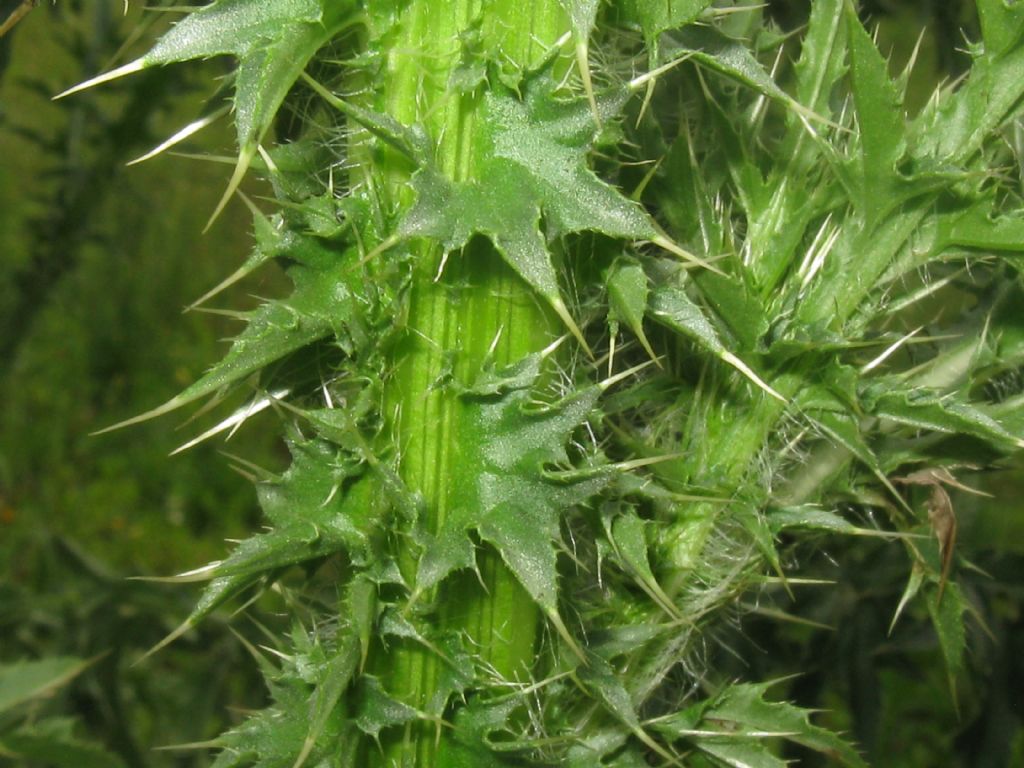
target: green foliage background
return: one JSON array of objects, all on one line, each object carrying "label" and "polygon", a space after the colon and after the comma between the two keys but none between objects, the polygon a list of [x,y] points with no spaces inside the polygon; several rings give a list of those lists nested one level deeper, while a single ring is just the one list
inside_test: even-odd
[{"label": "green foliage background", "polygon": [[[151,746],[208,740],[241,719],[232,712],[264,704],[263,686],[243,645],[216,619],[136,668],[130,664],[188,615],[194,597],[187,589],[125,580],[126,575],[167,575],[225,555],[224,539],[246,536],[261,520],[250,485],[210,443],[172,459],[165,457],[179,442],[164,420],[97,437],[87,434],[173,397],[223,354],[221,339],[237,332],[229,319],[179,311],[233,269],[250,244],[248,213],[235,204],[205,237],[200,230],[219,199],[226,173],[223,166],[164,159],[126,170],[123,164],[195,117],[196,86],[223,72],[221,63],[153,71],[55,108],[49,96],[105,67],[123,45],[143,52],[165,21],[133,40],[141,14],[135,7],[123,18],[117,3],[70,2],[32,12],[4,46],[0,84],[0,320],[4,327],[0,379],[0,662],[52,656],[103,657],[34,713],[78,716],[77,738],[102,744],[127,766],[205,765],[203,752],[157,753]],[[906,560],[898,544],[824,537],[794,552],[805,572],[838,581],[838,587],[801,597],[795,610],[801,618],[833,627],[828,634],[770,620],[773,610],[794,611],[791,605],[760,605],[722,642],[736,653],[715,655],[721,674],[763,681],[793,674],[776,693],[801,705],[829,710],[819,722],[849,732],[875,766],[1011,766],[1024,763],[1024,732],[1019,690],[1024,690],[1024,518],[1017,502],[1024,488],[1019,471],[959,479],[997,494],[994,502],[955,492],[960,550],[978,569],[961,571],[961,587],[983,610],[988,631],[968,621],[970,654],[953,702],[941,655],[923,606],[914,606],[891,638],[886,631],[904,585]],[[882,51],[892,46],[895,65],[908,58],[922,20],[929,23],[909,102],[921,105],[938,80],[963,70],[957,29],[978,37],[969,4],[892,3],[868,6],[879,21]],[[259,463],[280,466],[286,457],[255,421],[226,448]],[[253,294],[278,295],[280,278],[272,272],[224,300],[229,307],[254,306]],[[233,138],[226,127],[202,138],[202,149],[230,154]],[[801,3],[776,3],[777,17],[794,24],[806,10]],[[260,628],[238,624],[242,634],[259,643]],[[807,766],[818,758],[797,752]]]},{"label": "green foliage background", "polygon": [[[186,569],[196,555],[212,559],[223,555],[225,538],[241,536],[259,520],[250,483],[230,470],[214,445],[169,460],[167,454],[185,440],[165,423],[94,438],[90,433],[171,394],[202,373],[234,330],[228,320],[180,311],[224,274],[248,245],[249,217],[230,210],[214,233],[200,235],[221,183],[220,168],[198,163],[185,174],[173,164],[124,165],[194,117],[197,78],[216,76],[219,69],[168,72],[85,98],[69,110],[50,102],[54,92],[100,67],[125,44],[144,45],[158,30],[151,28],[132,42],[143,13],[137,7],[124,17],[118,4],[85,2],[39,7],[3,40],[0,79],[0,328],[0,398],[0,659],[7,661],[62,655],[88,659],[106,654],[42,710],[81,718],[77,734],[105,744],[129,765],[191,765],[203,762],[195,752],[184,757],[151,751],[152,746],[201,740],[222,731],[232,717],[228,708],[256,705],[263,691],[247,656],[223,625],[212,625],[145,667],[129,664],[172,628],[193,602],[187,590],[126,579],[129,575],[160,576]],[[238,450],[271,457],[278,448],[254,431],[238,435]],[[211,135],[209,147],[230,146],[231,134]],[[275,290],[273,275],[249,290]],[[238,291],[239,305],[255,301]]]}]

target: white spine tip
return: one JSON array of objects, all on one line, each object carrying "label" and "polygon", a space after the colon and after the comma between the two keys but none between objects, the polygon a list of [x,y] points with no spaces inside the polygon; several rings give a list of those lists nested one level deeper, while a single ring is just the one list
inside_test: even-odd
[{"label": "white spine tip", "polygon": [[136,72],[142,71],[146,66],[145,60],[140,58],[113,70],[80,83],[54,96],[52,100],[58,100],[73,94]]},{"label": "white spine tip", "polygon": [[563,301],[559,298],[553,298],[551,302],[552,307],[565,324],[571,334],[575,337],[582,347],[590,360],[594,360],[595,356],[592,350],[586,341],[579,327],[569,312]]},{"label": "white spine tip", "polygon": [[724,272],[716,267],[706,260],[699,257],[683,248],[668,238],[659,234],[652,238],[650,242],[659,247],[670,252],[686,261],[709,270],[722,276],[726,276]]}]

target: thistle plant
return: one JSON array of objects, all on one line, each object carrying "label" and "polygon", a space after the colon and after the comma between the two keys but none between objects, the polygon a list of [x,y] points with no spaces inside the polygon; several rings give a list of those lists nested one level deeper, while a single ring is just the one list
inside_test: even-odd
[{"label": "thistle plant", "polygon": [[[811,721],[809,711],[773,699],[768,680],[724,680],[715,667],[715,643],[749,597],[791,593],[802,581],[789,553],[821,533],[884,537],[906,552],[907,587],[894,617],[914,600],[927,605],[953,682],[964,660],[966,597],[957,584],[956,515],[950,495],[964,467],[997,467],[1021,446],[1020,338],[1024,63],[1024,6],[999,0],[977,0],[980,29],[966,77],[941,85],[916,115],[904,108],[911,66],[895,74],[850,0],[817,0],[800,30],[779,29],[765,8],[697,0],[217,0],[183,17],[146,55],[80,87],[161,65],[219,55],[235,56],[232,103],[239,153],[218,214],[248,172],[270,181],[274,199],[251,201],[256,242],[251,256],[219,289],[275,259],[293,282],[294,292],[239,315],[246,323],[222,361],[177,397],[132,422],[212,398],[245,401],[201,438],[232,430],[260,410],[277,412],[292,463],[281,472],[236,462],[253,480],[270,528],[238,544],[226,558],[182,577],[209,580],[196,608],[167,643],[229,601],[275,588],[287,596],[293,630],[259,652],[273,703],[215,741],[217,766],[781,766],[783,740],[823,753],[838,764],[864,765],[854,745]],[[169,145],[209,123],[219,112],[186,127]]]}]

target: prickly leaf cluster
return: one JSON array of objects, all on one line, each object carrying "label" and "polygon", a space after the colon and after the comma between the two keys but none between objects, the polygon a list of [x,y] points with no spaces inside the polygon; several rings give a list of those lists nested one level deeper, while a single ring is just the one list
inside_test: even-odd
[{"label": "prickly leaf cluster", "polygon": [[[272,184],[276,202],[254,207],[256,250],[231,281],[274,259],[287,271],[295,291],[241,316],[246,324],[221,362],[154,416],[209,396],[246,401],[203,437],[229,431],[262,410],[278,413],[292,463],[277,472],[247,465],[270,527],[188,577],[210,580],[183,632],[226,601],[275,587],[288,595],[293,629],[261,657],[273,702],[219,741],[215,766],[382,765],[420,766],[603,765],[781,766],[787,740],[851,767],[864,764],[854,747],[811,721],[809,711],[773,700],[767,680],[730,681],[715,673],[715,642],[749,596],[782,596],[799,574],[790,553],[825,534],[884,537],[906,552],[907,589],[895,615],[912,601],[925,601],[954,682],[964,658],[966,598],[956,584],[955,512],[948,493],[963,467],[996,467],[1021,446],[1020,340],[1024,67],[1024,6],[977,0],[981,29],[966,77],[941,86],[915,115],[904,104],[909,71],[895,72],[849,0],[817,0],[801,30],[778,29],[765,8],[706,2],[532,0],[529,14],[501,0],[471,3],[216,0],[180,20],[148,55],[112,74],[225,53],[237,58],[232,97],[240,154],[231,192],[249,167]],[[275,146],[270,129],[283,109],[303,117],[303,129]]]}]

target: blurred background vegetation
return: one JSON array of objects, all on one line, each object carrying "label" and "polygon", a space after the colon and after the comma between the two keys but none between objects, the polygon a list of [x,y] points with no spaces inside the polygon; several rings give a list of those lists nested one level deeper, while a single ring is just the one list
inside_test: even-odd
[{"label": "blurred background vegetation", "polygon": [[[264,466],[281,466],[276,427],[261,429],[256,418],[227,443],[212,441],[169,459],[167,454],[198,431],[162,419],[98,437],[89,433],[163,402],[197,377],[221,352],[235,328],[229,317],[180,310],[236,268],[251,247],[249,213],[235,202],[208,235],[200,232],[229,175],[221,164],[165,156],[129,169],[129,161],[221,102],[211,90],[225,62],[153,70],[54,105],[49,98],[67,86],[139,54],[171,19],[111,0],[64,1],[31,11],[0,45],[0,665],[62,656],[97,660],[73,680],[47,696],[4,709],[0,674],[0,763],[25,764],[5,755],[5,735],[50,725],[69,748],[30,765],[190,766],[207,764],[206,750],[154,751],[154,747],[208,741],[264,696],[257,667],[223,615],[137,666],[131,664],[186,616],[196,593],[191,588],[126,578],[174,574],[222,557],[227,540],[260,525],[252,488],[221,453],[226,450]],[[754,681],[799,674],[780,685],[780,694],[827,711],[822,717],[853,735],[874,766],[1024,766],[1024,513],[1024,472],[959,478],[997,495],[994,501],[957,493],[961,584],[977,611],[967,622],[971,655],[966,673],[951,683],[922,607],[912,605],[891,636],[888,627],[907,577],[906,560],[898,544],[823,538],[815,548],[791,553],[803,568],[838,585],[797,591],[795,603],[756,606],[737,632],[724,636],[718,667]],[[966,69],[966,40],[977,38],[970,2],[873,0],[863,10],[880,23],[879,38],[900,69],[925,27],[911,102],[923,103],[937,83]],[[216,306],[251,307],[254,295],[275,295],[279,277],[269,270],[215,301]],[[226,122],[209,129],[184,148],[214,154],[230,152],[233,137]],[[770,2],[767,9],[787,30],[799,27],[808,3]],[[20,0],[0,0],[1,22]],[[257,638],[256,625],[235,622],[242,633]],[[777,621],[783,611],[806,623]]]},{"label": "blurred background vegetation", "polygon": [[[228,318],[181,310],[235,268],[250,248],[250,217],[241,204],[227,213],[207,236],[200,233],[224,186],[223,166],[169,157],[126,169],[125,164],[198,116],[226,62],[156,71],[57,105],[50,98],[66,87],[109,66],[117,57],[139,54],[171,18],[117,2],[86,0],[36,8],[0,44],[0,400],[0,661],[62,656],[100,659],[44,707],[46,712],[78,717],[77,735],[103,744],[129,766],[201,764],[203,753],[153,753],[152,746],[199,741],[221,733],[235,708],[260,704],[263,688],[252,660],[223,624],[211,623],[141,666],[129,665],[185,617],[195,596],[191,589],[125,579],[176,573],[223,556],[226,540],[259,525],[252,487],[217,453],[221,446],[272,464],[274,444],[249,426],[226,446],[204,445],[171,459],[166,454],[192,434],[165,420],[97,437],[89,433],[168,399],[218,357],[237,326]],[[254,303],[248,293],[274,292],[272,272],[223,300],[234,308]],[[225,122],[202,137],[204,151],[230,150],[234,134]],[[0,4],[0,19],[16,3]]]}]

